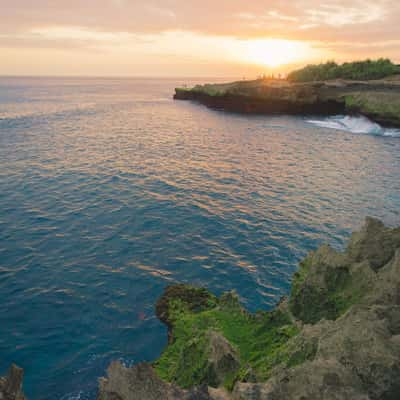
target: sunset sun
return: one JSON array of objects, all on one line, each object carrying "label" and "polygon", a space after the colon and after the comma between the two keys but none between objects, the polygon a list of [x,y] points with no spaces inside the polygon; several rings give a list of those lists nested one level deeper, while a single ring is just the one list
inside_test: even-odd
[{"label": "sunset sun", "polygon": [[264,40],[254,40],[249,42],[247,46],[247,60],[254,64],[264,65],[272,68],[300,61],[310,56],[311,50],[309,45],[302,42],[277,39],[268,39]]}]

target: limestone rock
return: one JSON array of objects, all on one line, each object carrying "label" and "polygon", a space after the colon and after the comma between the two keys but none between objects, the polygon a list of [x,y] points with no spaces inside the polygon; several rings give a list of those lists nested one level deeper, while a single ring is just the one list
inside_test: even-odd
[{"label": "limestone rock", "polygon": [[[249,348],[234,342],[241,353],[228,341],[222,331],[224,324],[211,328],[207,325],[213,312],[224,312],[235,316],[235,325],[242,316],[247,321],[269,321],[268,325],[257,325],[257,332],[267,337],[273,328],[274,314],[259,313],[252,316],[240,307],[237,297],[231,292],[218,299],[206,291],[181,285],[169,288],[157,304],[157,316],[170,327],[187,316],[185,329],[191,334],[182,343],[170,336],[170,346],[179,345],[174,349],[179,365],[178,373],[169,380],[177,383],[182,375],[195,373],[204,378],[198,381],[215,387],[185,390],[172,383],[163,382],[148,364],[142,364],[129,369],[116,362],[109,367],[108,378],[100,382],[99,400],[400,400],[400,229],[389,229],[377,220],[368,217],[365,227],[358,233],[354,233],[345,252],[341,253],[325,245],[308,256],[294,277],[290,299],[281,302],[276,311],[285,316],[283,325],[278,330],[283,336],[290,329],[293,333],[275,350],[274,341],[267,342],[274,350],[261,360],[269,366],[268,375],[256,374],[260,364],[253,364],[250,355],[242,353]],[[185,313],[168,313],[175,300],[184,305]],[[190,326],[194,314],[201,319],[201,334]],[[234,385],[232,394],[223,389],[227,377],[234,379],[228,383]],[[251,380],[243,373],[247,368],[255,370]],[[246,333],[253,334],[248,325]],[[270,364],[270,358],[277,361]],[[193,364],[195,369],[188,368]]]},{"label": "limestone rock", "polygon": [[214,331],[209,331],[208,334],[209,346],[208,363],[209,375],[211,378],[212,384],[217,387],[223,384],[225,379],[227,376],[236,372],[240,369],[240,364],[239,357],[236,351],[226,339],[226,338],[219,333]]},{"label": "limestone rock", "polygon": [[368,217],[364,226],[361,231],[353,234],[346,252],[350,260],[354,262],[360,262],[367,259],[375,270],[384,266],[394,255],[396,249],[400,247],[400,228],[396,229],[392,229],[385,227],[383,223],[376,219]]},{"label": "limestone rock", "polygon": [[[236,383],[233,395],[234,400],[303,400],[307,399],[330,400],[400,400],[400,243],[398,239],[399,230],[386,228],[378,221],[369,218],[361,232],[353,235],[350,245],[345,253],[338,253],[328,247],[324,246],[308,258],[305,268],[300,274],[294,296],[300,296],[301,302],[295,305],[304,313],[299,316],[307,316],[312,308],[321,312],[317,321],[304,325],[300,333],[288,343],[289,358],[299,359],[302,353],[307,353],[308,349],[315,349],[315,354],[306,361],[292,368],[277,368],[266,383]],[[344,308],[341,313],[335,315],[323,313],[327,305],[324,296],[331,299],[348,301],[348,308]],[[317,298],[315,291],[319,295],[324,306],[312,302]],[[337,272],[342,269],[342,278]],[[310,309],[301,309],[306,306]]]},{"label": "limestone rock", "polygon": [[0,378],[0,400],[26,400],[22,390],[23,375],[24,373],[23,369],[20,368],[13,364],[10,368],[8,372],[7,376]]},{"label": "limestone rock", "polygon": [[101,378],[99,382],[99,387],[98,400],[211,400],[207,387],[201,388],[196,388],[189,391],[183,390],[172,384],[167,383],[161,380],[155,373],[153,369],[149,364],[143,363],[130,368],[125,368],[120,362],[113,362],[109,367],[107,373],[107,378]]},{"label": "limestone rock", "polygon": [[233,400],[344,400],[371,400],[363,390],[361,383],[356,374],[346,369],[339,363],[335,360],[323,360],[325,361],[307,362],[301,366],[293,370],[286,371],[274,377],[264,384],[250,383],[238,383],[235,387],[233,394]]}]

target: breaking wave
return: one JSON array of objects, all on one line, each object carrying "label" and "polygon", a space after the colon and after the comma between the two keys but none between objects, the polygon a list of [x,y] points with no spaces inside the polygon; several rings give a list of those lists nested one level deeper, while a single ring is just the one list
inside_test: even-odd
[{"label": "breaking wave", "polygon": [[345,131],[357,134],[367,134],[379,136],[392,137],[400,137],[400,129],[386,128],[374,122],[363,116],[346,116],[340,115],[331,117],[318,119],[307,120],[307,122],[320,127],[333,129]]}]

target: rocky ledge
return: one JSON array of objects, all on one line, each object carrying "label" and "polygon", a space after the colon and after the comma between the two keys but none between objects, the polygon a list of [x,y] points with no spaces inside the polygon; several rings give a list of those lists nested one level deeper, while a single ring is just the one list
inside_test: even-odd
[{"label": "rocky ledge", "polygon": [[389,126],[400,127],[400,74],[383,80],[369,81],[353,81],[339,80],[304,83],[294,83],[283,80],[260,79],[252,81],[241,81],[224,84],[214,84],[198,85],[192,88],[176,88],[174,98],[178,100],[193,100],[201,103],[209,107],[233,112],[267,114],[314,115],[361,114],[383,125]]},{"label": "rocky ledge", "polygon": [[[361,231],[353,234],[345,251],[339,252],[326,245],[309,254],[294,275],[290,298],[282,300],[273,311],[251,314],[242,307],[236,294],[229,292],[217,297],[205,289],[182,285],[169,286],[156,304],[156,315],[168,328],[168,345],[157,361],[128,368],[117,362],[110,364],[106,377],[100,379],[98,400],[400,400],[400,229],[387,228],[379,220],[368,218]],[[22,371],[13,365],[7,377],[0,379],[0,400],[25,400],[21,389]]]},{"label": "rocky ledge", "polygon": [[108,376],[100,381],[99,400],[318,400],[400,400],[400,228],[390,229],[377,220],[368,218],[362,230],[353,234],[345,252],[338,252],[326,245],[308,255],[293,278],[291,295],[289,299],[283,299],[273,311],[250,314],[242,307],[235,293],[227,293],[218,298],[204,289],[181,285],[168,287],[156,305],[157,317],[168,326],[169,342],[159,359],[151,364],[141,364],[128,369],[116,362],[109,367]]}]

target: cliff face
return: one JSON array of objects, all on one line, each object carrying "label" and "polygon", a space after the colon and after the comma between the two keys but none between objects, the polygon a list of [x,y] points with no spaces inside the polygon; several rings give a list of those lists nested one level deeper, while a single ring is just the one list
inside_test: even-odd
[{"label": "cliff face", "polygon": [[192,100],[197,101],[209,107],[233,112],[267,114],[315,115],[355,114],[361,114],[385,125],[400,126],[400,77],[378,81],[359,82],[349,81],[334,81],[303,83],[291,83],[284,81],[262,80],[233,82],[226,84],[216,84],[198,85],[191,89],[181,88],[176,88],[174,98],[178,100]]},{"label": "cliff face", "polygon": [[[346,250],[342,254],[325,245],[308,255],[293,278],[291,295],[289,299],[283,299],[273,311],[250,314],[241,305],[235,293],[226,293],[218,298],[206,290],[185,285],[177,285],[167,288],[157,303],[156,312],[159,319],[168,326],[169,342],[161,357],[152,364],[142,364],[127,368],[118,362],[111,363],[106,377],[99,380],[98,400],[400,400],[400,228],[394,229],[386,228],[380,221],[368,218],[362,230],[353,234]],[[0,400],[25,400],[22,390],[23,370],[12,365],[6,377],[0,378]]]},{"label": "cliff face", "polygon": [[258,400],[298,400],[302,399],[335,400],[399,400],[400,393],[400,229],[389,229],[377,220],[368,219],[363,229],[353,235],[345,252],[340,253],[327,246],[323,246],[304,260],[294,278],[290,299],[283,300],[273,312],[249,313],[243,309],[234,293],[228,293],[218,298],[205,290],[179,285],[168,288],[158,302],[156,307],[159,318],[168,325],[169,333],[169,344],[159,359],[153,364],[125,368],[119,364],[112,364],[106,377],[100,383],[99,400],[205,399]]}]

